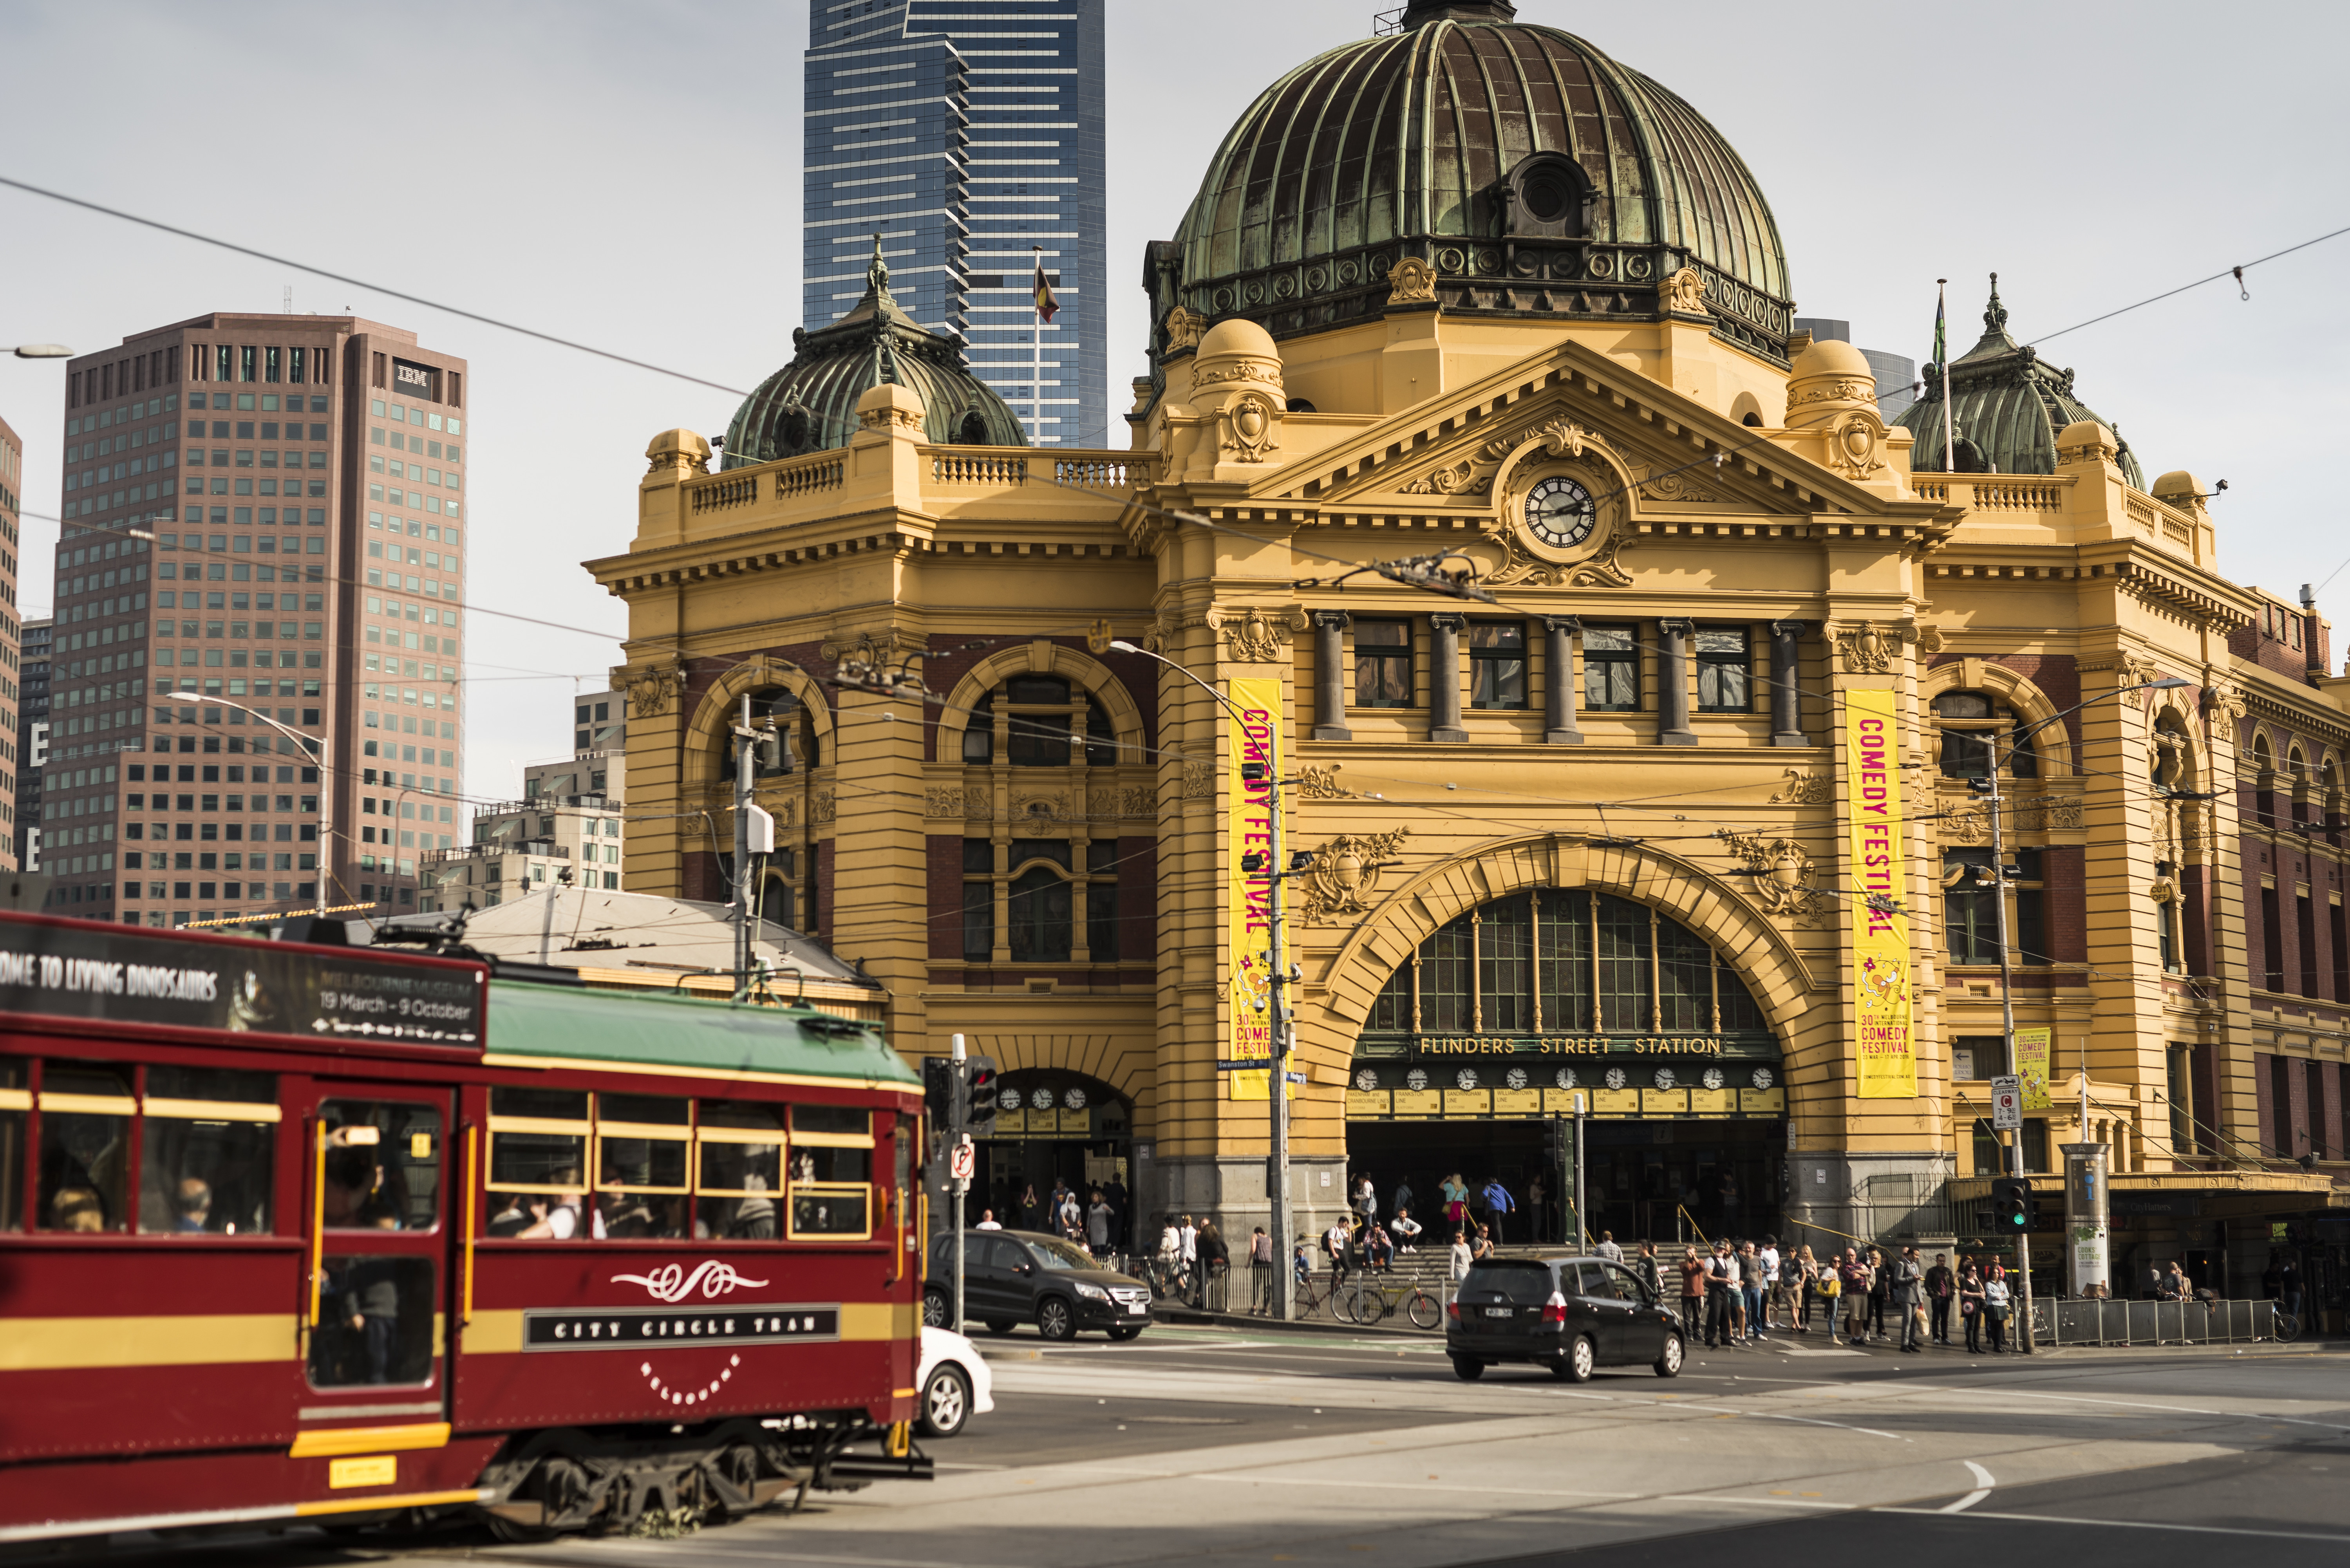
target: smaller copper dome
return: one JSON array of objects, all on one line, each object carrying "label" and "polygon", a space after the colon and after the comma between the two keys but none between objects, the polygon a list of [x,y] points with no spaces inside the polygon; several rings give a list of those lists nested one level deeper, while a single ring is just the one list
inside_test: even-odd
[{"label": "smaller copper dome", "polygon": [[924,435],[932,443],[984,446],[1029,445],[1020,421],[997,392],[970,374],[959,339],[927,331],[907,316],[889,293],[889,274],[877,237],[865,295],[851,311],[819,331],[795,330],[795,358],[760,385],[743,403],[727,430],[723,467],[736,468],[847,445],[858,428],[858,400],[873,388],[891,381],[911,389],[924,404]]}]

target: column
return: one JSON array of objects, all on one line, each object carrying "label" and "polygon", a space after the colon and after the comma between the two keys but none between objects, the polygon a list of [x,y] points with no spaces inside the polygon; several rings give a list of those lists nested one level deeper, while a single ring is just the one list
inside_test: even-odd
[{"label": "column", "polygon": [[1581,630],[1577,617],[1546,617],[1542,620],[1547,634],[1545,702],[1546,706],[1545,743],[1575,745],[1584,743],[1584,737],[1576,722],[1577,707],[1573,659],[1573,636]]},{"label": "column", "polygon": [[1465,618],[1454,613],[1430,617],[1431,646],[1429,676],[1430,725],[1429,740],[1440,742],[1465,742],[1469,738],[1461,722],[1461,708],[1460,655],[1460,639],[1465,628]]},{"label": "column", "polygon": [[1694,635],[1694,623],[1687,619],[1659,620],[1659,723],[1657,744],[1671,746],[1695,746],[1699,742],[1690,727],[1688,671],[1689,639]]},{"label": "column", "polygon": [[1799,706],[1798,641],[1808,627],[1804,622],[1789,620],[1768,623],[1772,640],[1772,707],[1774,746],[1807,746],[1813,743],[1804,730]]},{"label": "column", "polygon": [[1344,678],[1344,632],[1352,625],[1347,612],[1336,610],[1314,611],[1316,710],[1313,738],[1318,741],[1351,741],[1351,732],[1346,722],[1346,698]]}]

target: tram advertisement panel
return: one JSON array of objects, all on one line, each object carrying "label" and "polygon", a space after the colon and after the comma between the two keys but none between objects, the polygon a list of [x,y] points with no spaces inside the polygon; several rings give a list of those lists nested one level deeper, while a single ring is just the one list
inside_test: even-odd
[{"label": "tram advertisement panel", "polygon": [[1848,803],[1854,1012],[1857,1030],[1858,1096],[1865,1098],[1914,1097],[1917,1094],[1908,919],[1900,911],[1906,887],[1906,855],[1896,691],[1856,689],[1844,693]]},{"label": "tram advertisement panel", "polygon": [[0,1013],[50,1016],[290,1036],[356,1038],[474,1051],[481,1046],[484,987],[477,969],[349,954],[329,954],[274,942],[231,939],[207,940],[36,920],[0,919]]},{"label": "tram advertisement panel", "polygon": [[[1229,1061],[1270,1060],[1272,1052],[1270,894],[1273,883],[1271,822],[1274,790],[1279,787],[1282,692],[1278,679],[1232,679],[1228,683],[1230,700],[1239,711],[1230,750],[1227,919],[1231,970]],[[1263,1100],[1270,1096],[1269,1072],[1239,1071],[1227,1074],[1232,1100]],[[1252,874],[1241,869],[1241,857],[1252,851],[1263,857],[1263,870]],[[1263,763],[1263,779],[1252,784],[1242,777],[1243,763]]]}]

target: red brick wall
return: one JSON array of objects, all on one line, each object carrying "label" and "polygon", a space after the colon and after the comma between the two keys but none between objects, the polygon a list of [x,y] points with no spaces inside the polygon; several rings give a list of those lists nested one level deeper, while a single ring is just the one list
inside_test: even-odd
[{"label": "red brick wall", "polygon": [[926,837],[925,856],[929,927],[928,953],[932,960],[957,961],[962,959],[961,919],[962,877],[962,836],[933,834]]},{"label": "red brick wall", "polygon": [[2050,957],[2056,963],[2080,963],[2087,961],[2085,861],[2084,850],[2076,846],[2045,848],[2042,853],[2043,881],[2043,927]]},{"label": "red brick wall", "polygon": [[2350,1159],[2350,1128],[2345,1128],[2344,1118],[2343,1070],[2341,1064],[2329,1063],[2322,1064],[2324,1102],[2320,1111],[2322,1137],[2327,1158],[2335,1160]]},{"label": "red brick wall", "polygon": [[1118,839],[1119,857],[1118,892],[1120,919],[1119,961],[1126,965],[1154,965],[1157,953],[1157,835],[1127,836]]},{"label": "red brick wall", "polygon": [[2296,1158],[2309,1151],[2310,1111],[2306,1062],[2297,1058],[2287,1058],[2286,1085],[2289,1096],[2289,1113],[2285,1129],[2291,1139],[2291,1147],[2282,1151],[2289,1158]]},{"label": "red brick wall", "polygon": [[[2072,655],[2040,655],[2012,654],[1987,659],[1986,663],[1999,665],[2033,682],[2058,710],[2070,709],[2081,701],[2078,662]],[[2082,739],[2080,714],[2068,714],[2062,723],[2076,750]],[[1960,661],[1962,655],[1945,653],[1932,658],[1929,669]]]},{"label": "red brick wall", "polygon": [[2257,1136],[2253,1141],[2265,1151],[2277,1152],[2273,1143],[2275,1121],[2272,1106],[2272,1054],[2255,1052],[2253,1059]]}]

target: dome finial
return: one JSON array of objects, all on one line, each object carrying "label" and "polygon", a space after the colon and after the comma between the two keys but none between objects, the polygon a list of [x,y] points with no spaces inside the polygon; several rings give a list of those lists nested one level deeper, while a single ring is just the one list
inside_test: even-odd
[{"label": "dome finial", "polygon": [[873,237],[873,251],[868,272],[868,286],[878,295],[886,296],[889,293],[889,270],[883,256],[881,234],[877,231]]},{"label": "dome finial", "polygon": [[1999,296],[1997,285],[1997,275],[1995,271],[1990,274],[1991,288],[1988,308],[1983,316],[1987,330],[1996,332],[2003,330],[2007,322],[2009,314],[2002,303]]}]

